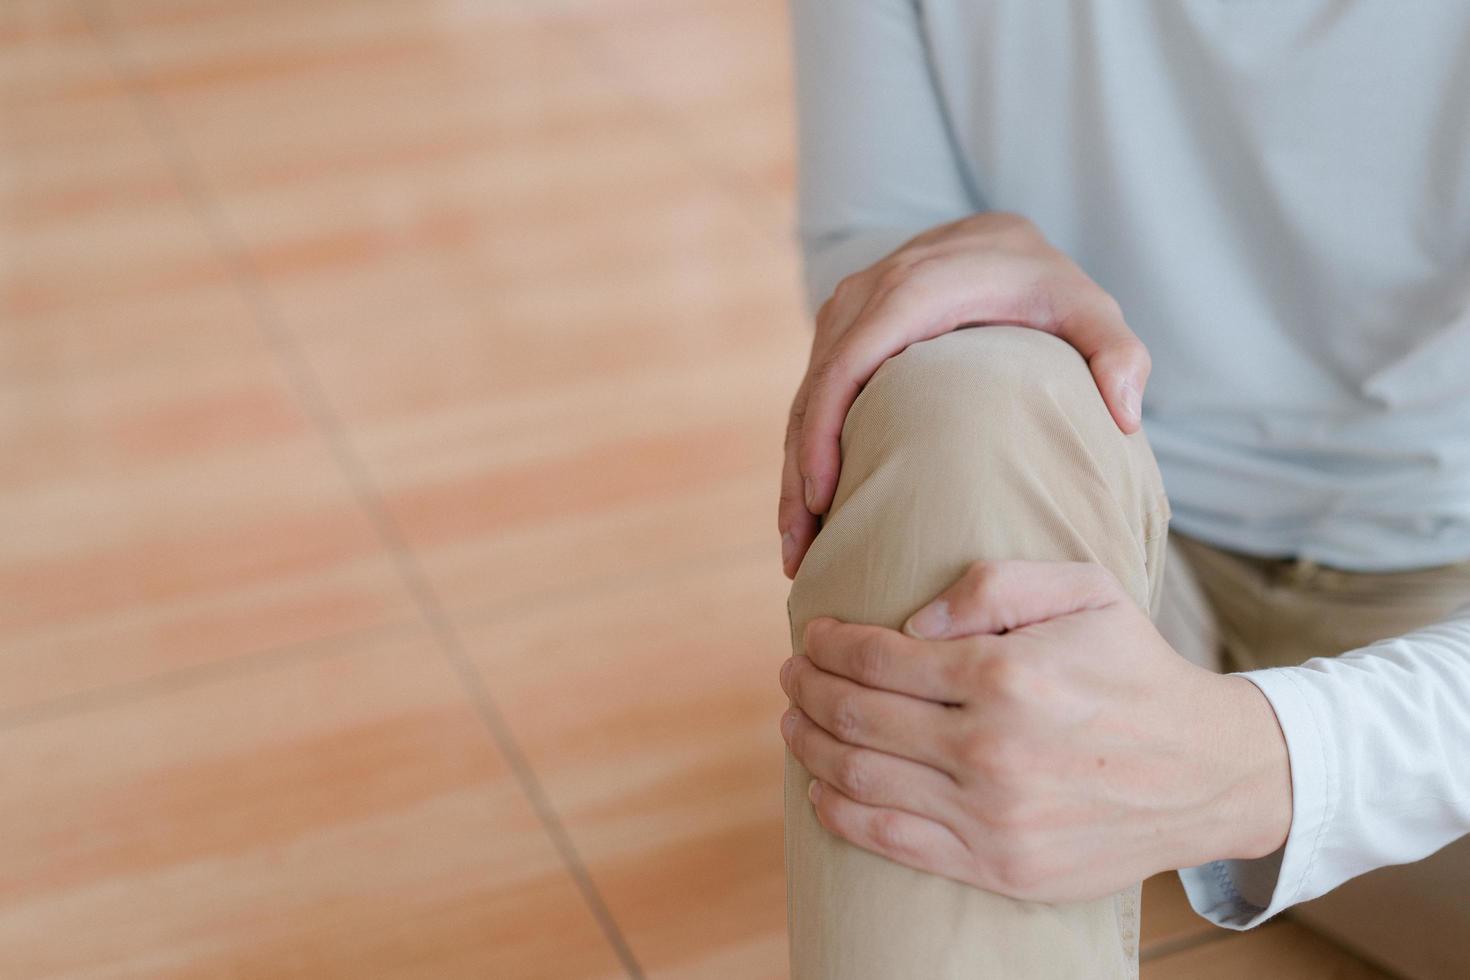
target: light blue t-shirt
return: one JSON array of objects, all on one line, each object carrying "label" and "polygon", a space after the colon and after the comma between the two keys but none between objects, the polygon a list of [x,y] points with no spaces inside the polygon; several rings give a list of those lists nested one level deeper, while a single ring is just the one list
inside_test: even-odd
[{"label": "light blue t-shirt", "polygon": [[1154,359],[1143,413],[1179,530],[1225,547],[1263,555],[1298,555],[1348,569],[1388,571],[1470,559],[1470,4],[1453,0],[798,0],[793,4],[800,119],[800,229],[814,307],[844,277],[934,224],[987,209],[1023,213],[1113,295]]}]

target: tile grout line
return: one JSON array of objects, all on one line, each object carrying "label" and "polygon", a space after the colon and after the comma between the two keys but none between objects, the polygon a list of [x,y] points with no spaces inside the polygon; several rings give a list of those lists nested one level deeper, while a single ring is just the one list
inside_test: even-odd
[{"label": "tile grout line", "polygon": [[130,96],[144,124],[164,154],[216,253],[224,260],[263,337],[276,354],[308,416],[312,418],[357,501],[389,553],[394,566],[445,658],[512,772],[626,973],[637,980],[645,977],[641,967],[512,730],[469,657],[462,637],[457,631],[363,462],[355,451],[308,356],[292,336],[245,247],[207,189],[196,162],[166,108],[135,64],[128,57],[104,1],[75,0],[76,6],[105,51],[112,70]]},{"label": "tile grout line", "polygon": [[[341,655],[343,645],[355,640],[373,642],[424,628],[422,617],[415,612],[411,619],[390,619],[274,644],[232,655],[224,659],[187,665],[107,686],[70,693],[0,709],[0,732],[88,712],[132,704],[163,693],[271,669],[282,664]],[[769,547],[734,549],[628,574],[595,577],[571,587],[554,589],[516,599],[460,607],[453,619],[476,628],[496,625],[510,615],[520,615],[563,603],[573,595],[643,588],[686,572],[726,568],[749,561],[769,559]],[[7,654],[0,652],[0,665]]]},{"label": "tile grout line", "polygon": [[[164,693],[275,668],[282,664],[344,655],[343,645],[356,641],[373,642],[424,628],[422,616],[416,613],[408,620],[391,619],[270,645],[217,660],[178,667],[117,684],[57,696],[25,704],[0,709],[0,732],[89,712],[133,704]],[[565,602],[569,596],[590,592],[605,593],[610,589],[641,588],[692,570],[704,570],[767,557],[768,547],[729,550],[715,555],[652,568],[629,575],[608,575],[591,579],[571,588],[559,588],[513,600],[461,607],[454,616],[460,623],[477,628],[495,625],[512,613],[518,615]],[[6,655],[0,652],[0,664]]]},{"label": "tile grout line", "polygon": [[411,620],[387,621],[279,644],[217,660],[177,667],[130,681],[56,696],[0,710],[0,733],[90,712],[136,704],[161,694],[183,690],[221,680],[270,671],[278,667],[348,655],[353,642],[374,642],[398,636],[407,636],[423,627],[421,620],[416,616]]}]

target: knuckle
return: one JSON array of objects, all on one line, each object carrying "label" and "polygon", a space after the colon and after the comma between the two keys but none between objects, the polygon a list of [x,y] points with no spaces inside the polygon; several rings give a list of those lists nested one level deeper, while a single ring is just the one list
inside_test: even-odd
[{"label": "knuckle", "polygon": [[786,461],[785,465],[787,469],[794,468],[796,463],[795,459],[797,448],[801,444],[805,421],[808,411],[808,399],[804,395],[793,402],[788,418],[783,445],[785,451]]},{"label": "knuckle", "polygon": [[904,257],[904,264],[891,288],[906,290],[921,285],[941,272],[943,268],[951,259],[942,248],[932,247],[921,247],[910,250]]},{"label": "knuckle", "polygon": [[869,830],[873,841],[881,850],[893,854],[907,854],[910,850],[910,843],[901,818],[897,814],[885,812],[877,814],[872,817]]},{"label": "knuckle", "polygon": [[[796,656],[787,680],[791,699],[797,706],[803,706],[806,699],[806,683],[808,656]],[[810,646],[809,641],[806,646]]]},{"label": "knuckle", "polygon": [[1014,897],[1026,896],[1034,893],[1044,879],[1044,868],[1035,851],[1023,838],[1011,837],[1001,846],[992,866],[993,873],[1004,892]]},{"label": "knuckle", "polygon": [[915,269],[925,261],[922,257],[916,257],[908,261],[885,263],[878,272],[875,283],[877,292],[884,294],[890,294],[906,287],[911,281]]},{"label": "knuckle", "polygon": [[793,396],[788,419],[788,428],[799,428],[800,420],[806,415],[809,398],[809,381],[804,381],[797,393]]},{"label": "knuckle", "polygon": [[817,803],[814,809],[819,824],[831,833],[841,836],[847,836],[840,833],[833,819],[825,793],[824,798]]},{"label": "knuckle", "polygon": [[810,416],[813,401],[819,403],[826,397],[827,390],[835,379],[839,363],[839,354],[835,351],[823,356],[811,364],[808,375],[809,383],[809,394],[799,413],[793,413],[797,427],[801,428],[805,421]]},{"label": "knuckle", "polygon": [[778,520],[788,514],[794,512],[800,500],[793,488],[787,484],[783,483],[778,496]]},{"label": "knuckle", "polygon": [[830,733],[836,738],[845,742],[850,742],[861,736],[862,726],[859,708],[854,697],[850,695],[840,695],[832,702],[830,716]]},{"label": "knuckle", "polygon": [[836,285],[829,303],[835,306],[844,306],[855,301],[865,292],[864,275],[865,269],[843,277]]},{"label": "knuckle", "polygon": [[848,357],[845,346],[838,346],[825,356],[819,363],[814,373],[813,387],[827,389],[839,382],[848,371]]},{"label": "knuckle", "polygon": [[969,761],[973,770],[989,785],[996,808],[994,815],[1003,816],[1014,801],[1010,791],[1024,774],[1027,761],[1024,748],[1017,739],[1002,735],[973,738],[969,750]]},{"label": "knuckle", "polygon": [[805,760],[807,756],[807,751],[809,744],[809,737],[805,727],[798,723],[794,728],[787,742],[790,752],[799,760]]},{"label": "knuckle", "polygon": [[790,414],[785,434],[783,447],[789,452],[799,443],[805,412],[804,406],[798,407],[794,405]]},{"label": "knuckle", "polygon": [[873,635],[864,639],[855,649],[852,656],[851,668],[855,679],[867,685],[872,686],[880,682],[885,672],[886,648],[881,635]]},{"label": "knuckle", "polygon": [[790,742],[791,751],[794,756],[805,764],[806,760],[810,759],[813,746],[812,741],[813,737],[810,724],[799,722],[795,727]]},{"label": "knuckle", "polygon": [[982,687],[984,691],[991,699],[1004,704],[1013,704],[1023,700],[1027,688],[1029,668],[1023,659],[1006,653],[997,653],[984,661]]},{"label": "knuckle", "polygon": [[838,788],[851,798],[862,801],[870,800],[874,790],[872,770],[868,760],[858,751],[846,751],[837,760],[834,773],[834,779]]}]

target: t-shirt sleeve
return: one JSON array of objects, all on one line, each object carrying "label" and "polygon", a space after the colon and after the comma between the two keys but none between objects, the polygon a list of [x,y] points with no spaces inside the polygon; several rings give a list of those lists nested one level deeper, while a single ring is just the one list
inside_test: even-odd
[{"label": "t-shirt sleeve", "polygon": [[810,309],[816,311],[840,279],[877,261],[913,236],[936,225],[972,214],[980,209],[965,174],[935,82],[918,6],[913,0],[863,0],[859,2],[792,0],[798,132],[798,233],[803,254],[806,292]]}]

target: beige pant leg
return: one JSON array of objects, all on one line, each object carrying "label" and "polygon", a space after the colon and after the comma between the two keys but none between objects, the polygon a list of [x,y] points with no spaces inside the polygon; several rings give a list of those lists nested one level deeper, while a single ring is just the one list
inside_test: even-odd
[{"label": "beige pant leg", "polygon": [[[834,504],[794,583],[788,606],[795,650],[806,622],[817,615],[895,627],[977,559],[1093,560],[1112,570],[1139,607],[1153,608],[1158,600],[1168,512],[1156,466],[1144,436],[1123,436],[1108,413],[1082,358],[1066,343],[1037,331],[1001,326],[964,329],[911,347],[882,366],[850,410],[842,436],[843,468]],[[788,753],[785,774],[788,905],[793,980],[1102,978],[1132,977],[1137,973],[1138,887],[1095,901],[1061,905],[1021,902],[897,865],[833,837],[817,823],[806,795],[809,775]]]}]

